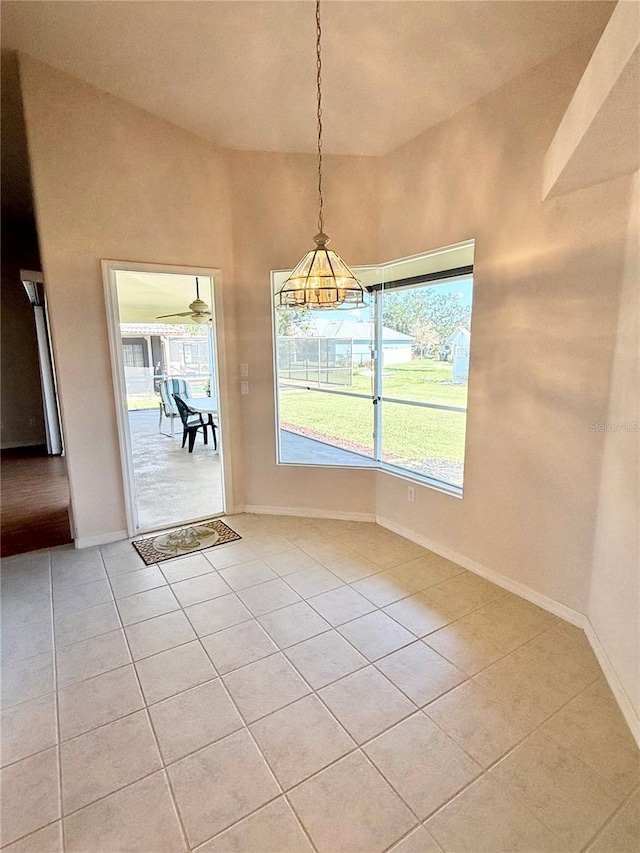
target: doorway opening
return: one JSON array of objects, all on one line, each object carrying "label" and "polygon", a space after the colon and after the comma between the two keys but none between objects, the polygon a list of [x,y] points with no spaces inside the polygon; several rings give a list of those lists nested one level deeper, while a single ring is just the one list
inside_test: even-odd
[{"label": "doorway opening", "polygon": [[105,264],[109,267],[107,281],[112,357],[130,535],[171,527],[221,515],[225,512],[224,447],[221,424],[214,282],[216,273],[171,272],[146,265]]},{"label": "doorway opening", "polygon": [[2,558],[14,555],[70,543],[72,539],[70,512],[70,496],[58,406],[54,360],[51,346],[44,280],[42,272],[13,268],[11,251],[8,259],[3,257],[2,307],[3,311],[2,408],[2,472],[0,525]]}]

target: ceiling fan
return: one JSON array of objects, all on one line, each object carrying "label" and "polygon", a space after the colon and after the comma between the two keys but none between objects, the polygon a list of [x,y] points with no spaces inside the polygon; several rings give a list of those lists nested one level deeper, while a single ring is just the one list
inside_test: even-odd
[{"label": "ceiling fan", "polygon": [[212,322],[212,315],[206,302],[200,299],[199,290],[199,284],[198,277],[196,277],[196,299],[188,306],[189,310],[184,312],[166,315],[160,315],[155,319],[163,319],[173,317],[190,317],[192,322],[200,324],[208,323]]}]

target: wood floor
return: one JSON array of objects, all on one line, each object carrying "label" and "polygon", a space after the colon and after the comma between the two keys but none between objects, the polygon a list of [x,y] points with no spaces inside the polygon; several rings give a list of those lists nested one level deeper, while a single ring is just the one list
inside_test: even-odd
[{"label": "wood floor", "polygon": [[69,503],[69,489],[65,463],[62,457],[47,456],[41,448],[22,448],[2,452],[1,459],[2,466],[0,519],[2,556],[8,556],[72,542],[68,511]]}]

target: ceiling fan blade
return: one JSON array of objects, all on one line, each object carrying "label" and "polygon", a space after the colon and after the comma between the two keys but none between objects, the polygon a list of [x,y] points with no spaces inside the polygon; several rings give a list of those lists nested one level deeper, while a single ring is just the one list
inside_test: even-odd
[{"label": "ceiling fan blade", "polygon": [[191,311],[187,311],[187,312],[176,313],[167,315],[161,315],[156,317],[156,319],[162,319],[172,317],[176,317],[191,316],[192,312]]}]

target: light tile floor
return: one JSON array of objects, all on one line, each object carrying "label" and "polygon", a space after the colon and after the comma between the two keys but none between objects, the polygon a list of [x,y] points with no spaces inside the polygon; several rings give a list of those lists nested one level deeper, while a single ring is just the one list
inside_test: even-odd
[{"label": "light tile floor", "polygon": [[2,579],[2,845],[13,853],[175,853],[191,849],[203,853],[454,853],[637,852],[640,835],[640,758],[582,631],[447,561],[373,524],[244,515],[228,519],[243,541],[145,569],[128,542],[78,552],[66,547],[6,559]]}]

